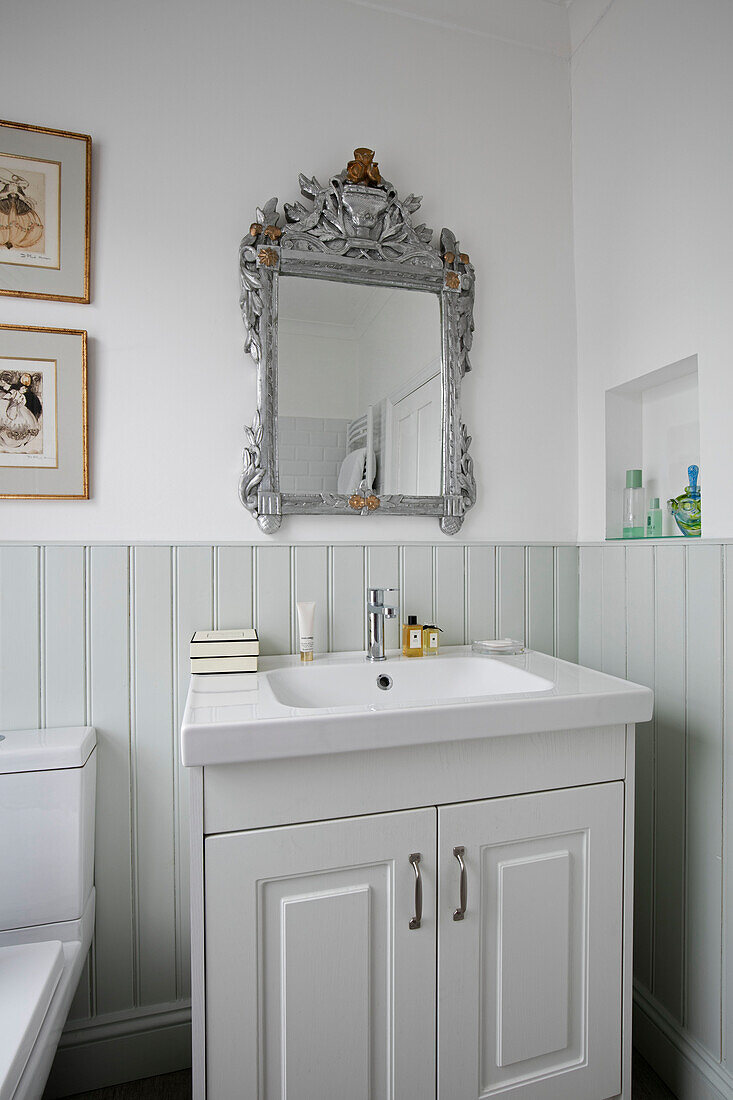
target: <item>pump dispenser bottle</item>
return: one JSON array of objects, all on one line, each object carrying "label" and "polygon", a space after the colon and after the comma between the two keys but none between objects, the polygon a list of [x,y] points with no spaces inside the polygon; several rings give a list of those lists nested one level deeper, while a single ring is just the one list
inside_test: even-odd
[{"label": "pump dispenser bottle", "polygon": [[662,537],[663,529],[663,515],[658,497],[653,497],[650,502],[649,508],[647,514],[646,537],[658,538]]},{"label": "pump dispenser bottle", "polygon": [[422,657],[423,653],[423,631],[422,626],[417,624],[417,615],[409,615],[407,621],[403,626],[402,643],[402,654],[406,657]]}]

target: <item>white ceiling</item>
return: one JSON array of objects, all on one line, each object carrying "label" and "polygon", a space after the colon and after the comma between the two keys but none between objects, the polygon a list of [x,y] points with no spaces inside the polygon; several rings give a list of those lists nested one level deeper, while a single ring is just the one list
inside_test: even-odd
[{"label": "white ceiling", "polygon": [[293,327],[312,324],[333,329],[333,338],[348,339],[358,339],[365,328],[396,291],[385,287],[371,287],[360,284],[341,283],[309,278],[296,277],[278,280],[279,293],[278,312],[279,320]]},{"label": "white ceiling", "polygon": [[402,17],[416,19],[457,31],[461,31],[519,44],[551,53],[563,58],[569,58],[615,0],[347,0],[347,2]]}]

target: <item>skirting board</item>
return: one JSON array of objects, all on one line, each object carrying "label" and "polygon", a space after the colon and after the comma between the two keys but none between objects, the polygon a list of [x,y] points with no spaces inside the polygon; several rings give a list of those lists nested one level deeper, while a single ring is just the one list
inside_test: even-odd
[{"label": "skirting board", "polygon": [[[64,1035],[55,1059],[43,1100],[57,1100],[82,1092],[188,1068],[191,1064],[191,1039],[190,1006],[180,1007],[160,1006],[137,1016],[114,1020],[102,1019],[92,1025],[71,1030]],[[671,1019],[640,987],[634,990],[633,1044],[680,1100],[733,1100],[733,1079],[696,1044],[691,1041]]]},{"label": "skirting board", "polygon": [[633,1037],[634,1045],[659,1076],[679,1100],[733,1100],[733,1078],[702,1047],[689,1037],[645,991],[637,986],[634,992]]},{"label": "skirting board", "polygon": [[43,1100],[51,1100],[143,1078],[185,1069],[191,1067],[191,1007],[187,1004],[157,1006],[135,1015],[122,1018],[98,1017],[93,1024],[68,1030],[63,1036],[54,1062]]}]

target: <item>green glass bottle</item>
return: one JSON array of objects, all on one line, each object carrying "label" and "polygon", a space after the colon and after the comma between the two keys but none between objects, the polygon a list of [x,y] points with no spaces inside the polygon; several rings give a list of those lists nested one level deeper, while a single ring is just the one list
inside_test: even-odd
[{"label": "green glass bottle", "polygon": [[627,539],[644,537],[645,531],[644,498],[644,491],[642,487],[642,471],[638,469],[631,469],[626,471],[626,486],[623,497],[623,537]]},{"label": "green glass bottle", "polygon": [[691,465],[688,469],[689,483],[685,491],[676,498],[672,498],[667,501],[668,511],[674,518],[680,530],[685,537],[701,537],[701,493],[698,481],[699,469],[697,465]]}]

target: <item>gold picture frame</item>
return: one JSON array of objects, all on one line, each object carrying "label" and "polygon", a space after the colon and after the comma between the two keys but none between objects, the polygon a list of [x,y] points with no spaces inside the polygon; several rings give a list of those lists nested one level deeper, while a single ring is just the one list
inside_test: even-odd
[{"label": "gold picture frame", "polygon": [[0,119],[0,295],[89,304],[90,298],[91,136]]},{"label": "gold picture frame", "polygon": [[0,324],[0,500],[38,499],[89,500],[87,353],[87,331]]}]

